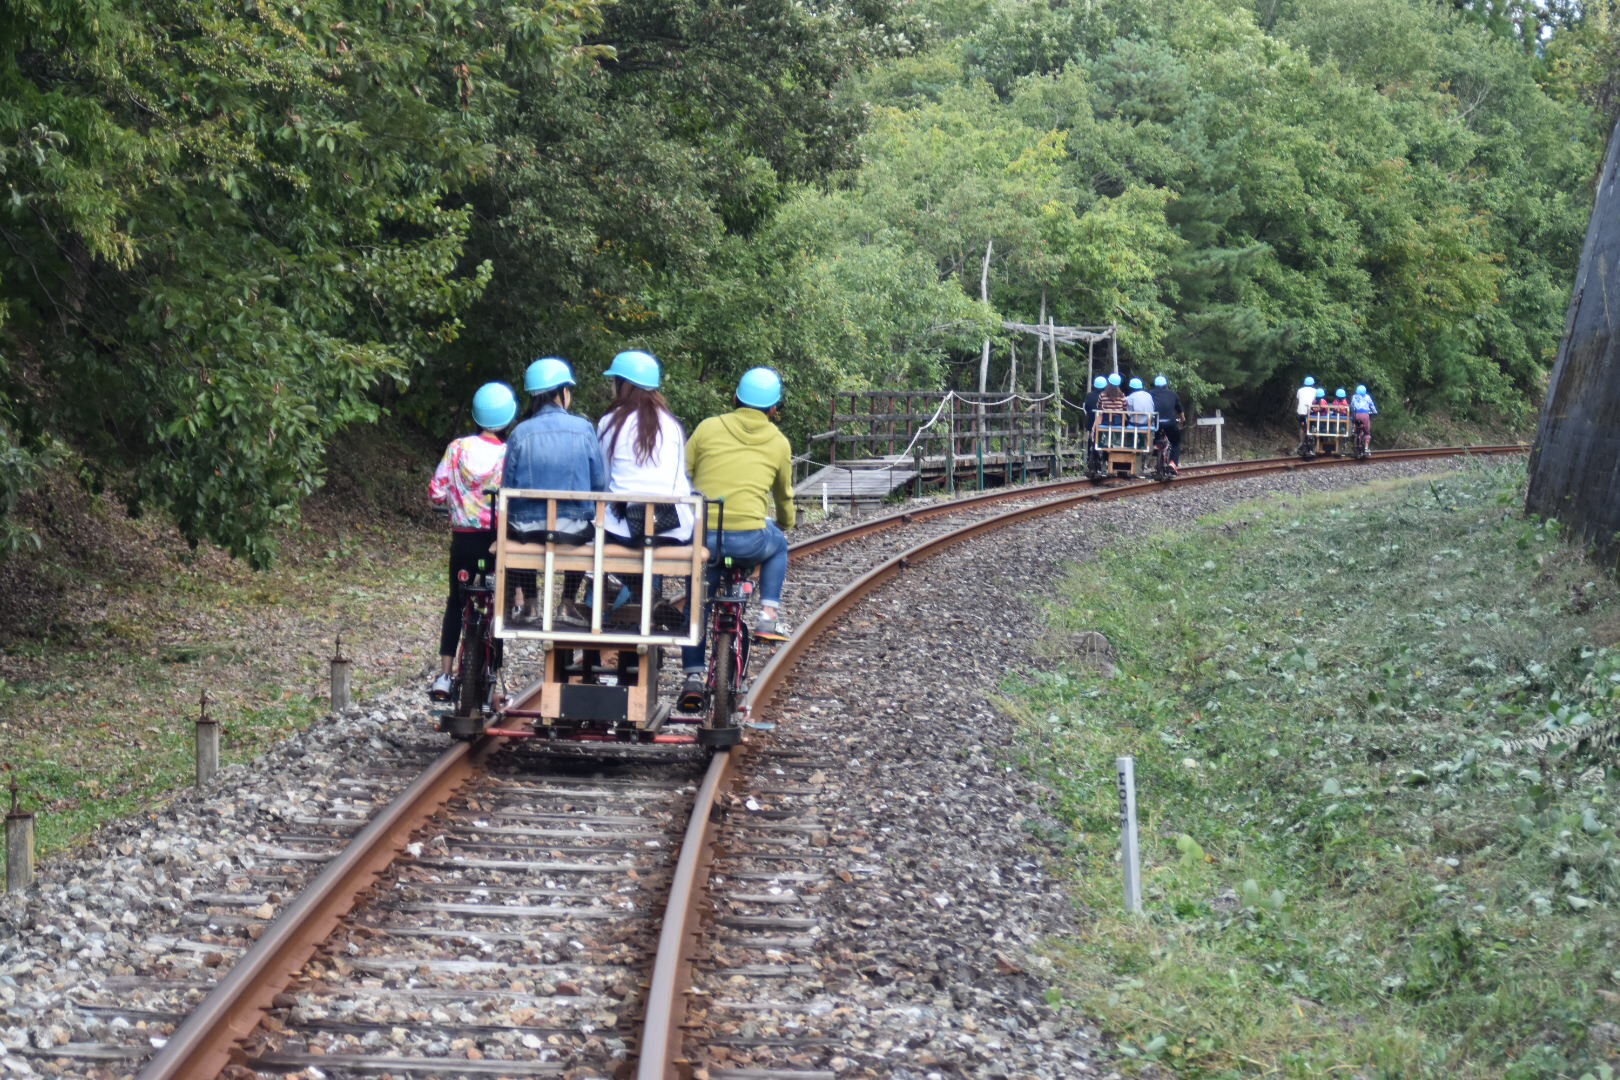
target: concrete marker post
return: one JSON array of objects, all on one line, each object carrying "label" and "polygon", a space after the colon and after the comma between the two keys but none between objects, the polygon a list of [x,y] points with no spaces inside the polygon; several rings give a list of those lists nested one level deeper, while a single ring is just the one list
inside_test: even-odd
[{"label": "concrete marker post", "polygon": [[350,687],[352,666],[350,661],[341,654],[341,634],[336,637],[335,654],[331,660],[330,684],[331,712],[340,713],[348,708],[351,702]]},{"label": "concrete marker post", "polygon": [[1124,871],[1124,889],[1126,910],[1133,914],[1140,914],[1142,909],[1135,781],[1134,776],[1134,757],[1124,756],[1116,759],[1117,780],[1120,800],[1122,833],[1121,852]]},{"label": "concrete marker post", "polygon": [[207,714],[207,695],[205,690],[200,699],[200,713],[195,726],[195,785],[200,788],[205,786],[218,774],[220,757],[220,731],[218,721]]},{"label": "concrete marker post", "polygon": [[35,875],[35,818],[33,814],[19,810],[19,786],[14,771],[10,783],[11,805],[6,817],[5,829],[7,868],[7,891],[11,893],[21,892],[32,886]]}]

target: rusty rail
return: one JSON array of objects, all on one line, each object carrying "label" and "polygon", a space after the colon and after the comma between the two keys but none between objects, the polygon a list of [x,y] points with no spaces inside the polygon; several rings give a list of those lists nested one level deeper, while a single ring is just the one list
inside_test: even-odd
[{"label": "rusty rail", "polygon": [[342,852],[280,913],[264,934],[184,1021],[139,1074],[140,1080],[189,1079],[217,1076],[240,1053],[238,1044],[252,1033],[277,994],[289,984],[356,901],[394,861],[413,836],[470,779],[496,745],[496,739],[457,744],[448,749],[348,843]]},{"label": "rusty rail", "polygon": [[[1368,462],[1350,458],[1302,460],[1292,457],[1188,467],[1173,484],[1146,482],[1101,488],[1086,480],[1067,480],[991,492],[872,518],[791,546],[790,554],[801,557],[919,519],[961,512],[964,507],[1049,495],[1057,497],[979,521],[918,545],[873,568],[811,612],[760,672],[744,702],[749,715],[764,707],[787,682],[798,660],[858,601],[915,564],[980,535],[1091,500],[1102,501],[1172,489],[1178,485],[1207,483],[1293,470],[1352,466]],[[681,1035],[690,986],[691,946],[697,939],[707,875],[715,844],[719,801],[734,770],[731,751],[717,752],[704,781],[683,845],[667,908],[652,976],[638,1059],[637,1080],[685,1080],[691,1069],[682,1055]],[[1383,451],[1370,462],[1468,455],[1495,455],[1527,452],[1526,444]]]},{"label": "rusty rail", "polygon": [[[274,999],[293,979],[347,912],[423,826],[460,790],[505,739],[488,738],[453,745],[357,834],[351,842],[275,920],[265,934],[174,1032],[138,1075],[141,1080],[214,1077],[241,1054],[240,1043],[251,1034]],[[749,714],[772,700],[808,649],[856,602],[912,565],[976,536],[1087,501],[1120,498],[1179,486],[1282,471],[1361,464],[1353,459],[1276,459],[1189,467],[1172,486],[1147,482],[1100,488],[1085,480],[1068,480],[990,492],[870,519],[792,546],[791,553],[799,557],[919,519],[956,513],[978,504],[1056,496],[973,524],[918,545],[871,570],[817,608],[764,667],[743,703]],[[717,751],[701,786],[677,866],[651,980],[637,1074],[638,1080],[673,1080],[684,1075],[680,1037],[690,980],[690,947],[698,932],[719,801],[731,779],[736,759],[730,750]],[[1527,445],[1510,445],[1381,451],[1373,461],[1527,452]],[[536,688],[531,685],[519,697],[528,698]]]}]

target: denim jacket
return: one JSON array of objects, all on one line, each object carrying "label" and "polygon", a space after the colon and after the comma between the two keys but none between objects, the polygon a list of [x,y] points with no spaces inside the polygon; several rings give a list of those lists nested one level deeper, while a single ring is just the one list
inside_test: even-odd
[{"label": "denim jacket", "polygon": [[[600,492],[607,490],[607,476],[596,431],[591,422],[552,403],[516,427],[508,437],[503,482],[505,488]],[[545,503],[531,500],[516,500],[509,510],[509,521],[524,525],[545,525]],[[594,504],[582,501],[559,502],[558,517],[594,518]]]}]

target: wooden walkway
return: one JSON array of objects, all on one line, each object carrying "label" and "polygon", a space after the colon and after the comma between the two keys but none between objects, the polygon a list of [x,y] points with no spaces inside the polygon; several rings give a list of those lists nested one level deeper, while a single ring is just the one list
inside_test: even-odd
[{"label": "wooden walkway", "polygon": [[897,489],[916,480],[918,473],[913,459],[896,455],[891,458],[868,459],[837,466],[825,466],[798,482],[795,487],[795,500],[804,503],[819,503],[822,499],[843,504],[867,504],[883,502]]},{"label": "wooden walkway", "polygon": [[[882,503],[898,492],[910,495],[920,479],[917,459],[894,455],[824,466],[795,483],[795,501],[808,506],[825,502],[846,505],[873,505]],[[964,490],[975,486],[982,463],[987,486],[995,487],[1030,479],[1051,478],[1055,464],[1050,454],[1018,457],[1001,453],[986,454],[981,462],[977,455],[958,454],[950,461],[939,455],[921,458],[921,485],[927,490],[938,491],[953,487]]]}]

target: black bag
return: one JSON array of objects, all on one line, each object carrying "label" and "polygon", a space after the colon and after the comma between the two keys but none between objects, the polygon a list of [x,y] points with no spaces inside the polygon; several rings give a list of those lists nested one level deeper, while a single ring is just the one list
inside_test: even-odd
[{"label": "black bag", "polygon": [[[645,534],[645,513],[647,504],[622,502],[613,504],[613,508],[618,515],[625,520],[629,535],[633,538],[642,538]],[[654,534],[660,534],[676,529],[680,522],[676,506],[668,503],[654,504]]]}]

